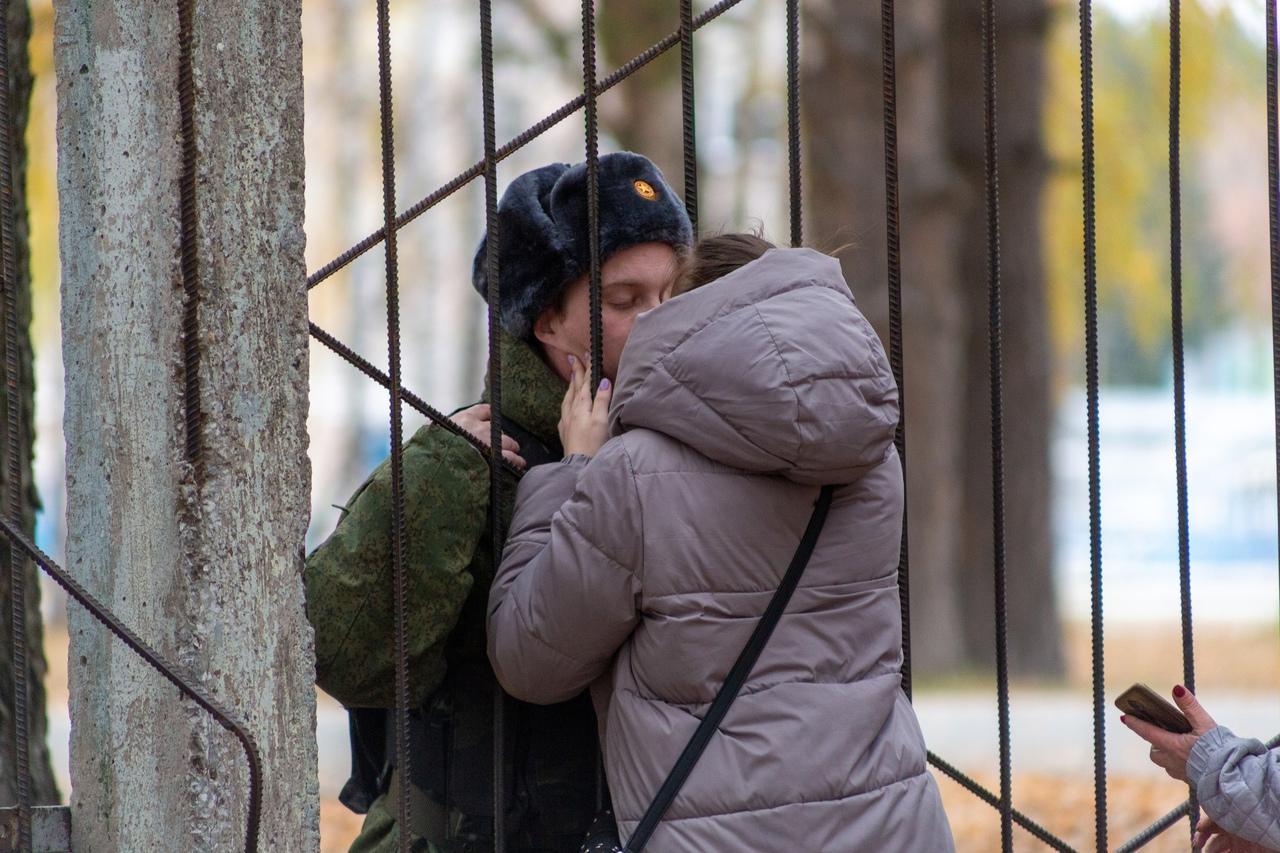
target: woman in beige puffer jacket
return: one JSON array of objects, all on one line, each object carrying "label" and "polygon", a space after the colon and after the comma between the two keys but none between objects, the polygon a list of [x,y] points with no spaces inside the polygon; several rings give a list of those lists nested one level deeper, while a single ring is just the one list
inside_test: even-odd
[{"label": "woman in beige puffer jacket", "polygon": [[607,776],[622,839],[627,839],[692,734],[777,588],[824,484],[839,484],[826,524],[798,588],[748,681],[646,848],[652,851],[874,851],[944,853],[954,848],[915,714],[900,688],[901,630],[897,574],[903,506],[902,469],[892,441],[898,418],[897,390],[880,342],[858,309],[834,259],[807,249],[775,249],[709,286],[675,298],[638,319],[624,352],[610,408],[610,440],[591,458],[579,455],[529,471],[519,486],[510,536],[490,597],[489,654],[502,685],[517,698],[540,703],[562,702],[590,685],[599,715]]}]

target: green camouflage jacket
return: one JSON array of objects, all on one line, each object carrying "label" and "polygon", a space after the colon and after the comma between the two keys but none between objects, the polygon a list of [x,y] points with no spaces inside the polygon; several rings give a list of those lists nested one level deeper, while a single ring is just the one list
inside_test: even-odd
[{"label": "green camouflage jacket", "polygon": [[[426,425],[404,445],[403,462],[407,642],[412,706],[421,705],[440,685],[446,670],[446,642],[476,581],[488,582],[493,568],[472,566],[479,542],[488,535],[489,469],[486,458],[468,442],[439,427]],[[347,502],[343,517],[330,537],[307,558],[305,573],[308,612],[315,634],[318,685],[346,707],[390,707],[394,705],[393,603],[390,559],[391,472],[389,459],[379,466]],[[556,443],[558,418],[565,385],[525,343],[503,336],[503,413],[545,441]]]},{"label": "green camouflage jacket", "polygon": [[[447,813],[453,836],[468,834],[457,828],[483,823],[486,835],[492,822],[472,820],[456,806],[459,801],[473,803],[467,812],[491,814],[492,752],[488,742],[495,682],[487,660],[484,631],[487,596],[494,572],[488,520],[490,479],[487,459],[466,440],[428,424],[404,444],[404,537],[407,640],[411,706],[461,719],[449,728],[448,747],[459,755],[448,772],[454,793],[442,797],[456,807]],[[348,708],[389,708],[394,706],[394,616],[390,559],[391,470],[385,461],[351,497],[335,530],[306,560],[305,577],[308,615],[315,631],[318,685]],[[565,826],[586,826],[594,800],[594,754],[594,719],[584,696],[578,702],[541,709],[525,706],[508,722],[521,789],[511,792],[519,815],[509,820],[510,850],[576,850],[581,833],[566,834]],[[565,384],[528,345],[505,334],[502,341],[503,414],[550,446],[558,446],[557,425]],[[373,801],[353,851],[391,851],[398,842],[393,791]],[[483,851],[487,845],[431,842],[423,849]],[[508,521],[516,480],[506,482],[503,528]],[[433,756],[415,756],[410,764],[430,763]]]}]

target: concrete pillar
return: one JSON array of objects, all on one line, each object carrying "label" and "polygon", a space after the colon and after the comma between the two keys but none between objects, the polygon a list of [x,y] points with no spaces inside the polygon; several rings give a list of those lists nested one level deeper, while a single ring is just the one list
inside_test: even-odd
[{"label": "concrete pillar", "polygon": [[[60,0],[55,25],[68,503],[67,567],[158,650],[189,668],[211,693],[248,722],[265,764],[261,849],[311,851],[318,847],[313,638],[304,613],[301,559],[309,502],[306,420],[308,364],[303,223],[303,102],[300,0],[199,1],[195,10],[193,56],[198,174],[200,380],[205,421],[203,478],[183,461],[185,440],[179,200],[178,14],[173,0]],[[236,850],[242,845],[249,793],[246,763],[238,743],[73,605],[70,618],[73,839],[77,850]]]}]

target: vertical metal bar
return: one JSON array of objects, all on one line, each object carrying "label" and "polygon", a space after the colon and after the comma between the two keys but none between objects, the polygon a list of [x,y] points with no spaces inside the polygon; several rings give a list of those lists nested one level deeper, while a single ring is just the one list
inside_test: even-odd
[{"label": "vertical metal bar", "polygon": [[[1194,691],[1195,687],[1190,567],[1185,422],[1185,395],[1181,232],[1180,137],[1181,27],[1180,0],[1170,0],[1169,107],[1168,131],[1169,159],[1171,297],[1171,340],[1173,364],[1175,453],[1178,511],[1178,530],[1183,680],[1187,688]],[[1199,815],[1193,787],[1190,792],[1190,830],[1193,834]]]},{"label": "vertical metal bar", "polygon": [[[905,490],[907,467],[906,444],[906,413],[901,286],[900,215],[896,95],[895,0],[881,0],[881,37],[886,208],[886,245],[889,306],[889,356],[899,396],[899,420],[895,436],[895,443],[901,464]],[[900,598],[903,660],[901,672],[903,689],[909,700],[912,696],[908,516],[904,499],[898,580]]]},{"label": "vertical metal bar", "polygon": [[1097,319],[1095,161],[1094,152],[1092,14],[1092,0],[1080,0],[1080,25],[1082,84],[1082,130],[1085,338],[1086,360],[1090,550],[1092,686],[1094,754],[1095,843],[1099,853],[1107,848],[1106,760],[1101,529],[1099,401]]},{"label": "vertical metal bar", "polygon": [[[1280,112],[1278,108],[1277,53],[1277,0],[1268,0],[1266,4],[1266,73],[1268,148],[1268,175],[1270,278],[1272,301],[1273,365],[1273,402],[1275,414],[1277,484],[1280,491]],[[1272,747],[1280,738],[1276,737],[1268,746]],[[1278,533],[1280,533],[1280,519],[1278,519]],[[1280,500],[1277,508],[1280,513]]]},{"label": "vertical metal bar", "polygon": [[682,132],[684,187],[684,203],[692,225],[694,235],[698,234],[698,187],[695,118],[695,86],[693,48],[694,23],[692,9],[692,0],[680,0],[681,85],[682,97]]},{"label": "vertical metal bar", "polygon": [[[390,392],[390,453],[392,481],[391,558],[393,577],[395,652],[395,746],[397,771],[401,787],[408,785],[411,778],[411,764],[409,744],[409,680],[405,606],[403,465],[398,282],[393,123],[391,77],[389,0],[377,0],[380,129],[385,249],[387,319]],[[406,853],[411,849],[411,797],[402,789],[397,798],[397,817],[400,850]]]},{"label": "vertical metal bar", "polygon": [[180,181],[181,261],[184,294],[183,327],[185,442],[185,459],[192,467],[195,484],[199,487],[204,479],[203,440],[203,412],[201,403],[199,317],[199,267],[197,205],[197,146],[195,124],[195,95],[192,51],[194,35],[194,0],[180,0],[178,5],[179,23],[179,51],[178,80],[182,158]]},{"label": "vertical metal bar", "polygon": [[[3,267],[3,308],[5,315],[5,361],[6,421],[5,432],[6,478],[4,513],[19,530],[22,522],[20,450],[20,419],[17,296],[16,234],[13,201],[12,147],[13,135],[9,71],[8,0],[0,0],[0,239]],[[26,622],[26,559],[10,539],[8,544],[14,701],[15,759],[18,817],[18,842],[20,851],[32,850],[31,782],[29,752],[29,700]]]},{"label": "vertical metal bar", "polygon": [[801,155],[799,85],[799,41],[800,21],[798,0],[787,0],[787,95],[789,171],[790,229],[791,246],[801,246],[803,239]]},{"label": "vertical metal bar", "polygon": [[988,305],[991,409],[994,582],[1000,773],[1000,804],[1002,850],[1006,853],[1012,851],[1012,824],[1009,687],[1008,682],[1003,447],[1002,353],[999,202],[994,0],[982,0],[983,77],[984,81],[985,190],[988,266]]},{"label": "vertical metal bar", "polygon": [[[490,492],[489,511],[491,550],[495,569],[501,562],[503,550],[502,519],[503,504],[501,411],[502,397],[499,246],[500,232],[497,211],[497,172],[493,42],[491,0],[480,0],[480,15],[483,109],[485,214],[486,218],[486,266],[488,334],[488,392],[491,409],[490,445]],[[506,696],[501,686],[495,683],[493,715],[493,790],[494,816],[493,833],[495,853],[506,853]]]},{"label": "vertical metal bar", "polygon": [[[583,84],[587,186],[589,265],[590,379],[593,400],[603,378],[602,288],[599,231],[598,143],[596,29],[594,0],[582,0]],[[685,202],[692,216],[696,216],[696,154],[691,148],[693,140],[692,24],[684,18],[687,0],[681,0],[681,60],[684,140]],[[596,781],[597,809],[601,809],[606,801],[607,786],[602,745],[597,742]]]},{"label": "vertical metal bar", "polygon": [[603,356],[599,229],[598,138],[596,67],[596,24],[593,0],[582,0],[583,77],[586,128],[585,133],[589,253],[590,260],[589,283],[591,350],[591,392],[593,397],[603,377]]}]

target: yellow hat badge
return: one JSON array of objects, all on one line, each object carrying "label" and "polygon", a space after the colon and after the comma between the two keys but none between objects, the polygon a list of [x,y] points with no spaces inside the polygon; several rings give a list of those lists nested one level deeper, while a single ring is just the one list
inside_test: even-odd
[{"label": "yellow hat badge", "polygon": [[634,180],[633,186],[637,194],[642,198],[648,201],[654,201],[658,198],[658,193],[652,185],[643,180]]}]

